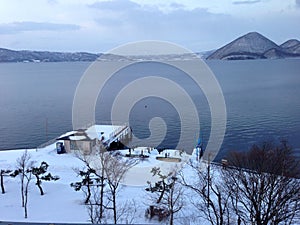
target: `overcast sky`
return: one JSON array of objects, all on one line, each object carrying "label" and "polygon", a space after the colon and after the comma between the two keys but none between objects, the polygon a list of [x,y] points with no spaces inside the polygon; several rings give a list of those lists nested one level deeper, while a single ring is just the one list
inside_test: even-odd
[{"label": "overcast sky", "polygon": [[271,39],[276,43],[280,44],[288,39],[295,38],[300,40],[300,0],[163,0],[114,0],[110,1],[89,0],[0,0],[0,47],[15,49],[62,51],[75,51],[104,52],[124,43],[145,40],[158,40],[174,42],[196,52],[215,49],[250,31],[256,31]]}]

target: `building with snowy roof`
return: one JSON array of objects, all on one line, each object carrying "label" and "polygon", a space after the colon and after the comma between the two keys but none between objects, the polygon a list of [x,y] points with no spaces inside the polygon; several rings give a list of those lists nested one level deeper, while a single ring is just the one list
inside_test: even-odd
[{"label": "building with snowy roof", "polygon": [[132,133],[131,132],[129,126],[125,125],[120,126],[114,125],[93,125],[86,129],[81,129],[74,131],[68,132],[57,139],[59,141],[63,141],[64,148],[67,153],[73,150],[81,150],[84,154],[89,154],[93,152],[98,148],[102,147],[108,149],[112,143],[120,141],[124,141],[128,139],[128,135]]}]

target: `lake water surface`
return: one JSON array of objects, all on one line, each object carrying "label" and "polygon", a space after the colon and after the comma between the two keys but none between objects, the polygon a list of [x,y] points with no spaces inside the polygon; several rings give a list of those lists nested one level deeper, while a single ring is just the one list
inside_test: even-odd
[{"label": "lake water surface", "polygon": [[[284,137],[300,153],[300,59],[287,59],[283,60],[221,61],[211,61],[207,62],[221,86],[225,99],[227,114],[227,127],[225,137],[218,158],[219,160],[228,150],[247,150],[252,144],[267,140],[277,140]],[[80,79],[90,64],[85,62],[76,62],[70,63],[65,62],[61,63],[0,63],[0,149],[34,148],[43,143],[60,135],[65,132],[72,130],[72,105],[75,91]],[[168,133],[161,147],[174,147],[179,136],[180,126],[178,114],[171,105],[159,98],[146,98],[135,105],[130,115],[129,121],[136,135],[143,139],[149,135],[148,122],[154,115],[169,121]],[[142,72],[135,68],[116,75],[107,85],[103,91],[103,97],[99,97],[96,109],[96,123],[107,123],[110,117],[110,106],[113,101],[114,96],[122,85],[138,78]],[[183,79],[178,71],[174,71],[170,74],[165,74],[166,78],[171,77],[189,88],[189,93],[194,101],[199,112],[202,138],[205,145],[209,136],[211,119],[208,105],[201,91],[189,86],[189,82]],[[198,139],[195,134],[191,134],[191,141],[185,145],[193,147]],[[158,74],[160,70],[158,65],[155,70]],[[148,146],[151,143],[142,143]]]}]

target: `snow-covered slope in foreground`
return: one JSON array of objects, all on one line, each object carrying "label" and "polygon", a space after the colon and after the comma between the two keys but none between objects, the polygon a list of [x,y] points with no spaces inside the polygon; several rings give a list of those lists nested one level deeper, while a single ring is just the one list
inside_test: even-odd
[{"label": "snow-covered slope in foreground", "polygon": [[[28,152],[38,166],[43,160],[49,164],[48,171],[61,178],[57,181],[43,182],[42,185],[45,192],[45,196],[41,196],[34,180],[30,183],[28,209],[28,218],[24,220],[24,211],[21,205],[20,178],[4,177],[4,181],[6,193],[0,195],[0,221],[11,221],[42,222],[53,223],[57,222],[80,223],[89,223],[88,211],[83,203],[84,198],[82,192],[76,192],[69,184],[73,182],[80,181],[80,178],[75,175],[74,168],[82,169],[84,166],[83,162],[81,161],[72,154],[56,154],[55,144],[41,149],[29,149]],[[144,213],[149,204],[148,194],[145,190],[148,181],[155,181],[150,172],[154,166],[159,167],[163,170],[169,170],[176,166],[180,166],[176,163],[156,161],[156,151],[150,155],[148,160],[141,162],[137,165],[129,170],[122,184],[118,197],[118,202],[121,204],[127,201],[134,202],[136,210],[133,222],[142,224],[146,223],[149,224],[153,223],[157,224],[158,220],[149,220],[145,218]],[[12,151],[0,151],[0,169],[16,169],[16,159],[23,154],[25,150],[14,150]],[[179,152],[172,151],[171,154],[179,154]]]},{"label": "snow-covered slope in foreground", "polygon": [[[21,206],[20,178],[16,177],[17,178],[4,177],[6,193],[0,195],[0,221],[12,221],[59,222],[87,222],[88,216],[84,206],[81,204],[82,200],[81,192],[76,192],[70,187],[70,183],[79,180],[72,168],[83,166],[81,161],[70,154],[66,154],[58,155],[54,149],[56,145],[52,145],[43,149],[35,150],[27,150],[31,155],[33,160],[38,164],[43,161],[45,161],[50,165],[48,170],[53,174],[60,177],[59,181],[51,182],[43,182],[42,185],[46,195],[41,196],[34,182],[31,182],[30,190],[28,199],[28,219],[24,220],[24,212]],[[12,151],[0,151],[0,165],[1,169],[10,169],[14,170],[16,167],[16,159],[20,157],[24,152],[24,150],[14,150]]]}]

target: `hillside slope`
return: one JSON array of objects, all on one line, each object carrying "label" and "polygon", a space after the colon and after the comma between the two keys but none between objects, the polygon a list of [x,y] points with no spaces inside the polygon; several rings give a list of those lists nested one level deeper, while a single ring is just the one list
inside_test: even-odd
[{"label": "hillside slope", "polygon": [[24,50],[18,51],[2,48],[0,48],[0,62],[62,62],[83,61],[95,61],[99,56],[99,54],[95,54],[83,52],[70,53],[68,52],[60,52],[38,51],[30,51]]},{"label": "hillside slope", "polygon": [[276,58],[299,57],[300,55],[299,48],[300,50],[300,42],[294,39],[286,42],[279,46],[275,43],[259,33],[255,32],[251,32],[234,40],[228,44],[220,48],[207,57],[207,59],[237,60],[248,59],[261,59],[268,58],[272,59]]}]

